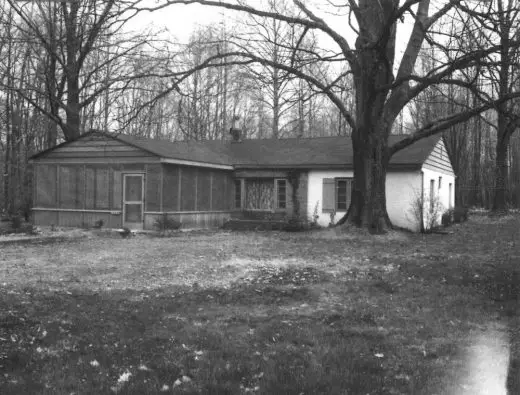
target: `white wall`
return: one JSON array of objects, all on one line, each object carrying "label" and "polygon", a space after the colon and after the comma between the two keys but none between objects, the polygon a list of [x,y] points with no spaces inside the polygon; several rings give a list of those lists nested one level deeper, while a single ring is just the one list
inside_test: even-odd
[{"label": "white wall", "polygon": [[[308,174],[307,212],[308,218],[312,218],[316,206],[317,204],[317,214],[319,215],[318,224],[322,226],[328,226],[330,222],[330,213],[322,213],[322,202],[323,178],[333,178],[344,177],[348,178],[353,177],[353,171],[346,171],[336,170],[338,171],[330,170],[332,171],[311,170]],[[335,222],[342,218],[346,212],[336,212],[335,218]]]},{"label": "white wall", "polygon": [[[415,221],[411,211],[411,203],[421,191],[421,174],[419,170],[416,172],[401,172],[397,173],[391,172],[387,174],[386,184],[387,206],[388,213],[391,220],[394,225],[414,230],[419,230],[419,224]],[[323,213],[321,204],[322,196],[323,178],[353,177],[353,171],[327,171],[315,170],[309,172],[308,187],[307,215],[311,219],[317,204],[318,211],[318,223],[322,226],[328,226],[330,222],[330,217],[329,213]],[[336,212],[335,221],[338,221],[346,212]]]},{"label": "white wall", "polygon": [[[423,167],[424,181],[425,204],[429,204],[430,200],[431,180],[434,180],[434,188],[433,193],[436,200],[439,204],[439,207],[437,220],[440,225],[441,221],[442,213],[450,208],[454,208],[455,198],[455,178],[454,176],[431,170]],[[450,200],[449,183],[452,183],[451,203]],[[439,189],[439,177],[442,177],[441,187]]]},{"label": "white wall", "polygon": [[421,195],[421,181],[422,179],[420,170],[413,172],[391,172],[387,173],[386,184],[387,210],[393,225],[415,231],[420,231],[420,224],[414,213],[413,204]]}]

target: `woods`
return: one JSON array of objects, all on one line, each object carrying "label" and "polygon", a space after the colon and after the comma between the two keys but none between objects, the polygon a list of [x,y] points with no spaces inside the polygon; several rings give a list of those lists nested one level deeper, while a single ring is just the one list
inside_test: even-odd
[{"label": "woods", "polygon": [[[31,170],[26,161],[31,154],[75,138],[92,129],[174,140],[227,139],[230,127],[241,128],[246,138],[312,137],[338,135],[352,139],[354,149],[354,180],[350,210],[343,221],[379,233],[390,228],[385,199],[385,180],[388,163],[393,154],[420,139],[440,132],[444,135],[457,178],[455,195],[457,206],[490,208],[499,213],[520,206],[520,139],[515,133],[518,126],[519,5],[514,0],[455,0],[435,3],[429,0],[349,0],[345,5],[333,5],[325,1],[313,7],[301,1],[257,1],[165,0],[153,3],[121,0],[89,0],[25,3],[3,0],[0,11],[0,54],[0,145],[2,210],[7,214],[28,213],[32,203]],[[174,12],[179,7],[197,5],[227,13],[217,25],[196,27],[186,43],[157,28],[141,27],[137,22],[144,13]],[[388,145],[389,134],[407,134],[398,144]]]}]

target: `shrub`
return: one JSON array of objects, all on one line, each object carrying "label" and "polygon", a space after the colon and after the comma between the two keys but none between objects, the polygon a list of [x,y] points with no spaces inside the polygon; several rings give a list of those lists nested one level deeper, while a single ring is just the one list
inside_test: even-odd
[{"label": "shrub", "polygon": [[453,209],[452,211],[451,209],[446,211],[442,214],[442,218],[441,222],[444,227],[446,227],[452,224],[453,222]]},{"label": "shrub", "polygon": [[41,230],[37,227],[33,225],[31,225],[26,231],[25,233],[29,235],[39,235],[41,232]]},{"label": "shrub", "polygon": [[101,229],[103,227],[104,223],[103,219],[98,219],[100,220],[96,221],[93,227],[96,229]]},{"label": "shrub", "polygon": [[182,225],[182,223],[170,217],[166,214],[162,214],[159,218],[156,219],[154,223],[154,227],[159,231],[161,236],[165,236],[170,235],[175,231],[179,229]]},{"label": "shrub", "polygon": [[306,218],[298,216],[292,216],[286,220],[282,228],[284,231],[293,232],[299,232],[303,231],[308,230],[311,228],[311,222]]},{"label": "shrub", "polygon": [[440,202],[437,195],[432,202],[428,195],[424,196],[420,191],[416,191],[414,200],[412,202],[409,212],[413,218],[420,226],[421,233],[432,233],[439,225],[439,216],[442,220],[443,205]]},{"label": "shrub", "polygon": [[333,227],[335,224],[335,222],[336,210],[333,210],[330,214],[330,218],[329,227]]},{"label": "shrub", "polygon": [[126,227],[125,226],[122,230],[122,231],[119,232],[122,237],[125,238],[126,238],[132,235],[132,232],[130,228]]},{"label": "shrub", "polygon": [[319,217],[318,212],[318,207],[319,201],[317,201],[315,206],[314,209],[311,222],[311,227],[315,227],[314,228],[318,227],[318,221]]},{"label": "shrub", "polygon": [[469,209],[466,207],[459,207],[455,207],[455,208],[453,212],[453,219],[455,223],[459,223],[467,221],[469,212]]},{"label": "shrub", "polygon": [[16,215],[11,218],[11,227],[15,232],[21,229],[22,225],[22,217],[18,215]]}]

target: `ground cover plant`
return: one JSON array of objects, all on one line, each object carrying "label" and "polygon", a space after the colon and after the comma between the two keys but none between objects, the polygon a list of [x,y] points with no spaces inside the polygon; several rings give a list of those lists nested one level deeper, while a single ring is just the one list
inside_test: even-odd
[{"label": "ground cover plant", "polygon": [[0,241],[0,394],[157,394],[408,394],[477,393],[465,359],[474,337],[494,327],[505,333],[516,316],[517,279],[515,264],[520,256],[519,238],[520,216],[493,218],[479,216],[452,227],[452,235],[418,235],[395,232],[379,237],[330,229],[301,233],[269,232],[181,232],[167,239],[140,235],[127,239],[106,230],[78,230],[56,236]]}]

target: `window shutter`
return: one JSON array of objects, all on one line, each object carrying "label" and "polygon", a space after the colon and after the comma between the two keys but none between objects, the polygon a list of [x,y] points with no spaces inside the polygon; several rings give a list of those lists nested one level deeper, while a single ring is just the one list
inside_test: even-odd
[{"label": "window shutter", "polygon": [[322,212],[330,212],[334,211],[335,205],[335,179],[323,179]]}]

